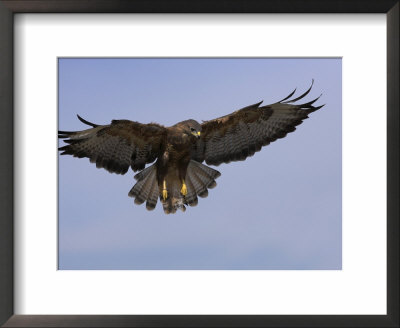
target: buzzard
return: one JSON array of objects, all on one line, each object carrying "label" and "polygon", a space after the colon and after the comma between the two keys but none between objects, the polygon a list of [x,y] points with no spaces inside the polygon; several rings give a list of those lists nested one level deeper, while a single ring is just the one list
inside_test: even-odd
[{"label": "buzzard", "polygon": [[[309,114],[324,106],[312,106],[319,98],[300,104],[295,104],[311,91],[313,82],[308,90],[296,98],[292,98],[296,89],[282,100],[266,106],[261,106],[262,102],[240,109],[228,115],[201,123],[191,119],[180,122],[170,127],[165,127],[156,123],[145,124],[128,120],[114,120],[108,125],[98,125],[87,121],[78,115],[78,119],[92,128],[77,132],[59,131],[58,136],[67,144],[59,148],[61,155],[72,155],[79,158],[86,157],[99,168],[103,168],[112,173],[125,174],[130,167],[134,172],[139,171],[134,177],[137,181],[128,195],[134,198],[137,205],[146,202],[147,210],[154,210],[159,197],[165,213],[175,213],[178,209],[186,211],[185,205],[194,206],[198,204],[198,197],[206,197],[209,189],[216,186],[215,179],[220,176],[220,172],[203,164],[219,166],[219,164],[245,160],[263,147],[295,130]],[[156,162],[145,168],[146,164]]]}]

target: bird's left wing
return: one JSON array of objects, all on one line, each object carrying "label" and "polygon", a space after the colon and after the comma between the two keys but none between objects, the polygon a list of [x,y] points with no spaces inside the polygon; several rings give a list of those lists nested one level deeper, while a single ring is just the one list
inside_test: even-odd
[{"label": "bird's left wing", "polygon": [[313,104],[320,98],[301,104],[294,103],[306,96],[310,91],[313,85],[303,94],[297,98],[291,99],[296,90],[291,93],[290,95],[276,103],[264,106],[260,106],[262,102],[243,108],[225,116],[209,121],[205,121],[202,125],[202,130],[201,139],[197,142],[192,150],[192,159],[201,162],[205,160],[208,165],[218,165],[222,163],[228,163],[232,161],[241,161],[252,155],[263,147],[295,130],[297,125],[301,124],[304,119],[308,118],[308,114],[324,106],[313,107]]},{"label": "bird's left wing", "polygon": [[92,128],[86,130],[73,132],[61,131],[58,132],[58,137],[65,140],[63,141],[68,144],[59,148],[62,156],[68,154],[78,158],[86,157],[99,168],[104,168],[112,173],[125,174],[131,166],[134,172],[143,169],[146,163],[150,163],[154,161],[159,154],[161,145],[166,134],[166,128],[155,123],[145,124],[127,120],[114,120],[108,125],[99,125],[91,123],[77,116],[85,124],[92,126]]}]

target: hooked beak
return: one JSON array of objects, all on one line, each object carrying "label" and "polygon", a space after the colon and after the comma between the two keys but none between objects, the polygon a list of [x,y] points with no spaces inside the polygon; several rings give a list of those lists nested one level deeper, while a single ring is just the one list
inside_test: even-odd
[{"label": "hooked beak", "polygon": [[193,131],[192,134],[193,135],[199,139],[201,134],[201,132],[197,132]]}]

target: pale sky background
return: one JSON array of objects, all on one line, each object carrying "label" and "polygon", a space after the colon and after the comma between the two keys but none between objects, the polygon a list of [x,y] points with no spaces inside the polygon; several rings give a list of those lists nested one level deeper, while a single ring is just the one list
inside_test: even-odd
[{"label": "pale sky background", "polygon": [[165,215],[159,202],[153,212],[146,211],[145,204],[138,206],[127,194],[135,182],[132,170],[123,176],[109,173],[103,169],[98,169],[86,159],[78,159],[71,156],[59,156],[59,269],[140,269],[277,270],[340,270],[342,266],[342,145],[342,70],[341,59],[133,59],[85,59],[59,58],[59,129],[70,131],[87,129],[76,117],[76,113],[96,124],[107,124],[113,119],[129,119],[144,123],[155,122],[168,126],[186,119],[209,120],[262,100],[268,105],[285,97],[297,86],[297,96],[309,87],[314,77],[314,87],[305,102],[323,94],[317,104],[327,105],[313,114],[292,133],[266,147],[245,161],[215,166],[222,174],[206,199],[199,198],[199,205],[173,215]]}]

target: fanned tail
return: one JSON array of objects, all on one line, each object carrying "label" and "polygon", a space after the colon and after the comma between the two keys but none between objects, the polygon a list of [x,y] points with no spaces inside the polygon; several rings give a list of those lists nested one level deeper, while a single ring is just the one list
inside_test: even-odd
[{"label": "fanned tail", "polygon": [[216,185],[215,179],[221,175],[220,172],[198,162],[191,160],[189,164],[186,175],[186,181],[188,188],[188,192],[186,198],[188,205],[193,206],[197,205],[197,196],[204,198],[208,196],[208,189],[213,189]]},{"label": "fanned tail", "polygon": [[220,176],[220,172],[198,162],[191,160],[188,166],[185,179],[187,189],[187,193],[184,197],[181,192],[182,184],[178,176],[178,172],[169,172],[165,178],[167,187],[167,197],[165,201],[162,196],[162,191],[163,185],[157,181],[157,169],[155,164],[151,165],[134,176],[137,181],[128,194],[131,197],[135,198],[135,204],[142,204],[146,201],[146,209],[153,210],[156,206],[158,196],[160,198],[165,214],[175,213],[179,209],[184,212],[186,209],[185,205],[196,206],[198,202],[198,197],[207,197],[208,193],[208,189],[213,189],[216,185],[215,179]]},{"label": "fanned tail", "polygon": [[155,163],[140,172],[133,177],[137,180],[137,182],[130,191],[128,195],[131,197],[135,198],[135,204],[140,205],[146,201],[146,208],[149,210],[153,210],[157,203],[158,194],[159,194],[157,179],[156,168]]}]

